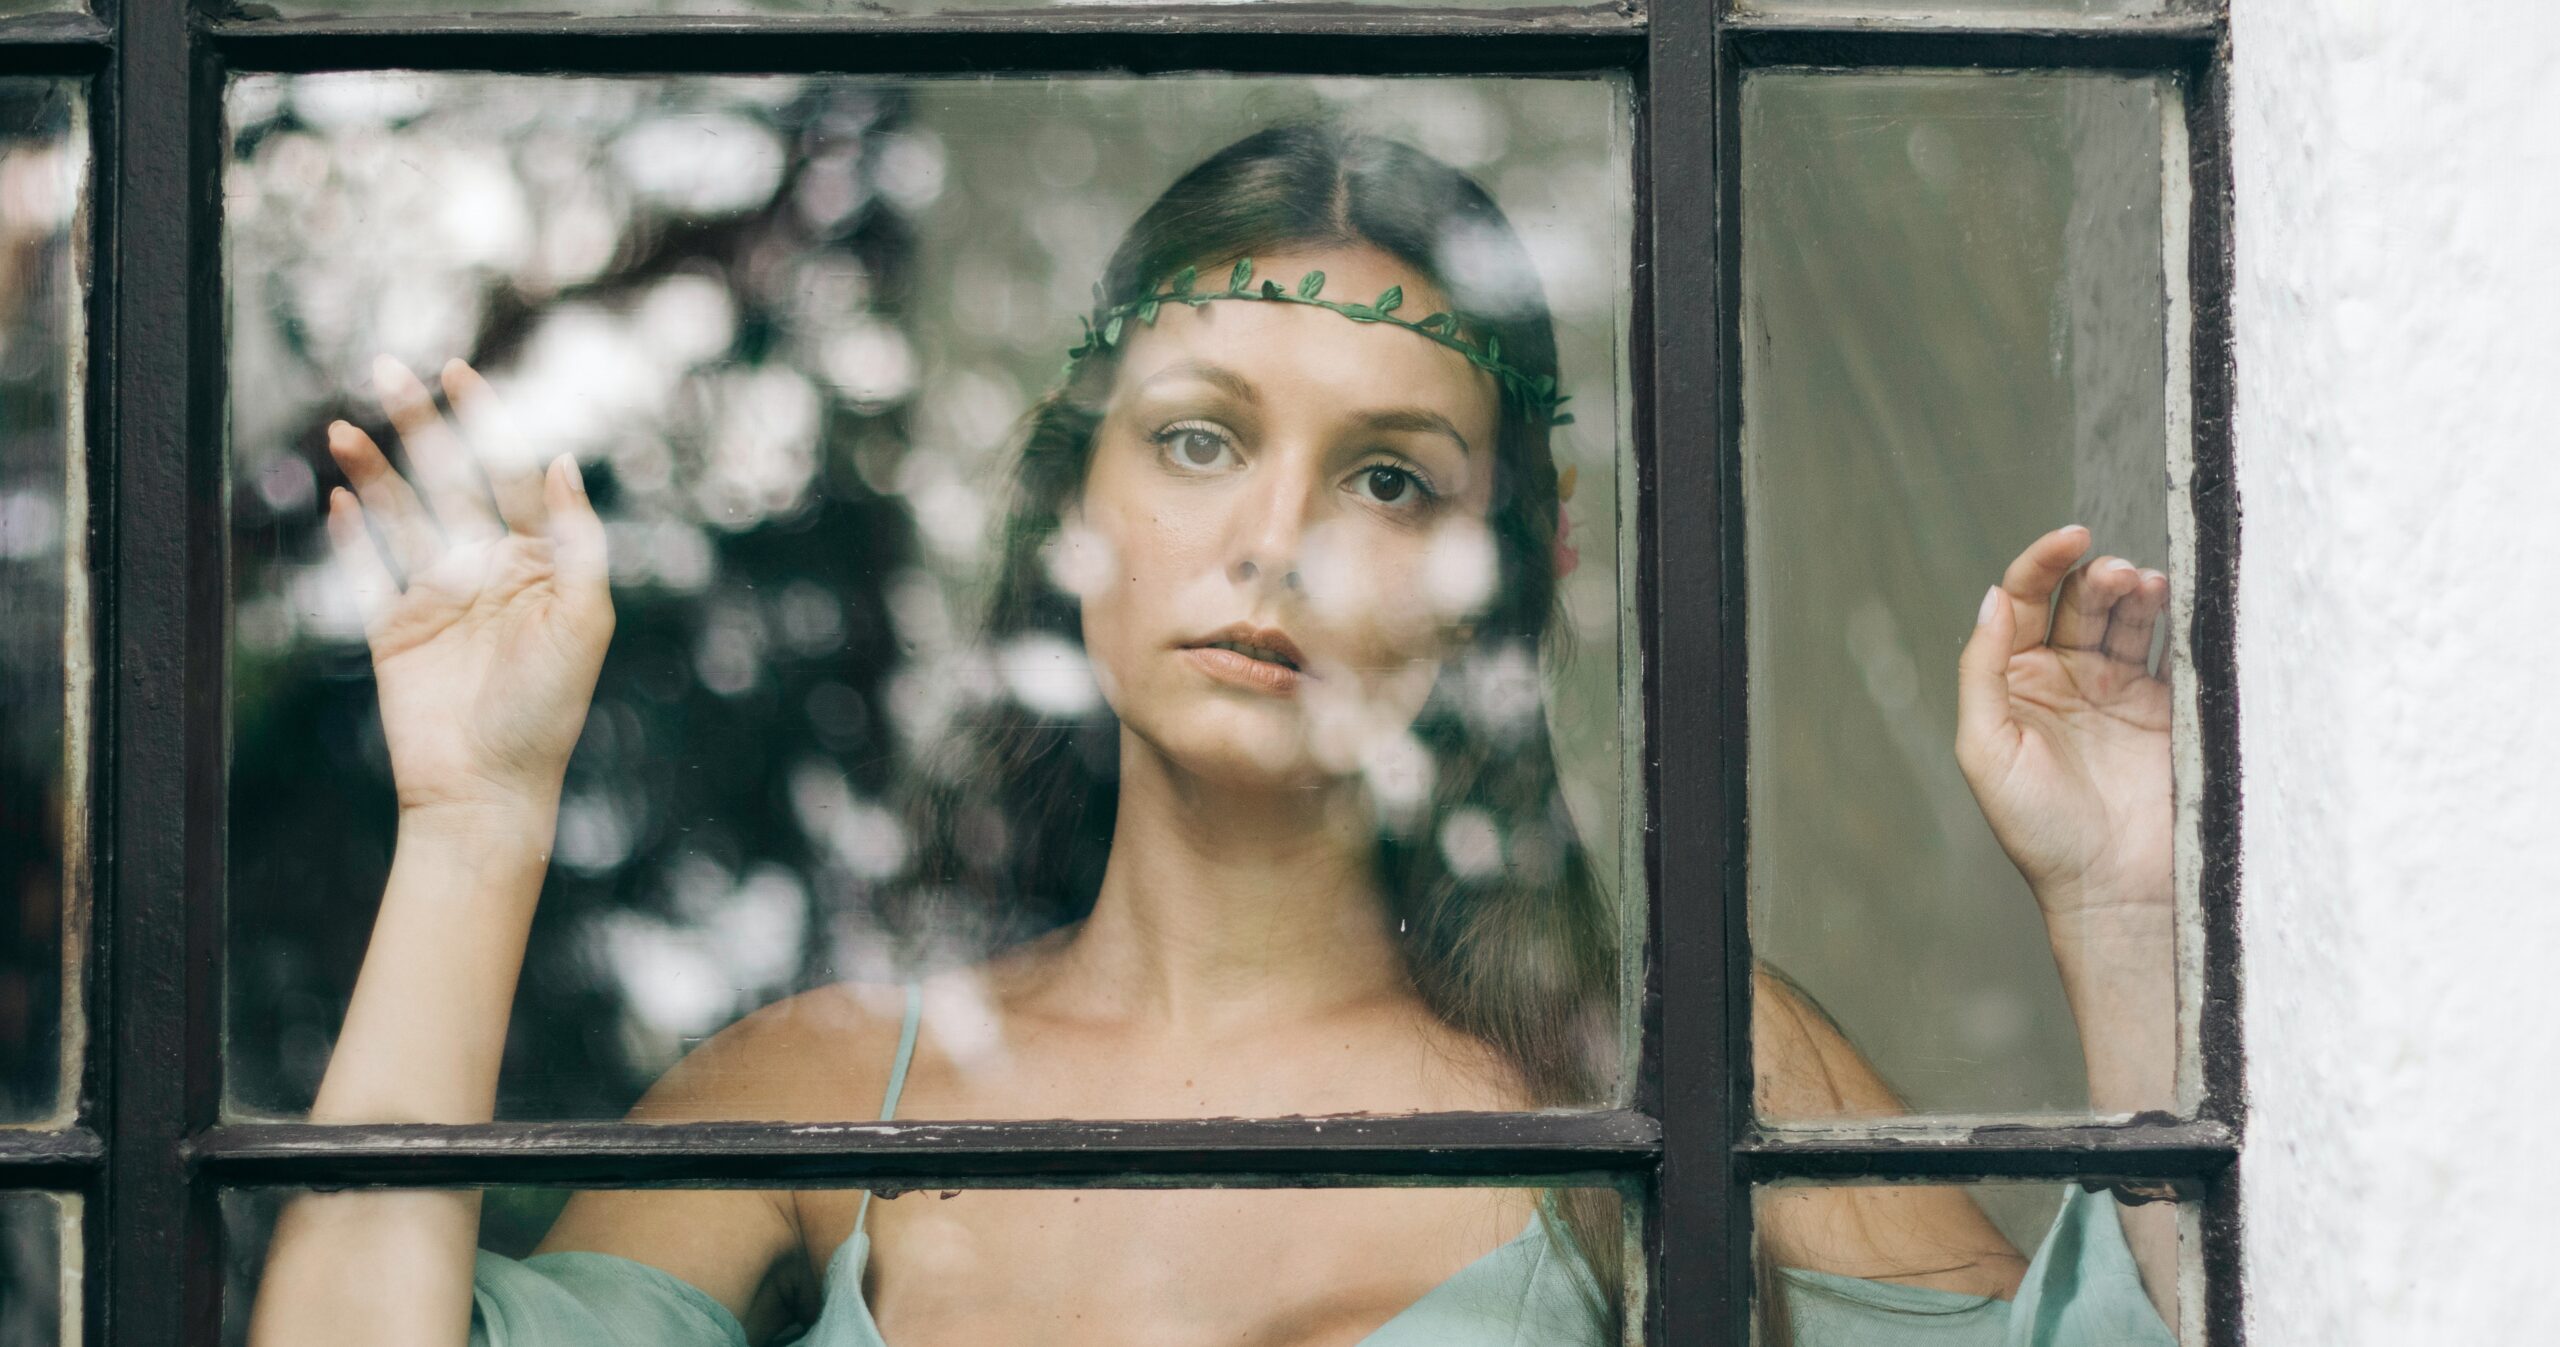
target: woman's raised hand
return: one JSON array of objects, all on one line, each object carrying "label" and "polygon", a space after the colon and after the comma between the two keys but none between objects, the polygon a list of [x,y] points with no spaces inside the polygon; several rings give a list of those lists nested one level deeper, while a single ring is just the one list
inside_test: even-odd
[{"label": "woman's raised hand", "polygon": [[343,420],[328,427],[330,453],[355,489],[333,488],[327,513],[331,543],[357,591],[378,684],[383,725],[402,812],[491,811],[542,817],[555,806],[566,761],[579,735],[614,622],[606,575],[604,531],[572,456],[562,454],[539,466],[483,379],[458,359],[445,364],[440,379],[461,430],[439,413],[428,390],[405,366],[385,355],[375,365],[376,389],[409,459],[413,481],[402,478],[367,434]]},{"label": "woman's raised hand", "polygon": [[[2073,569],[2092,544],[2089,530],[2074,524],[2037,538],[2009,565],[2000,585],[1986,593],[1974,631],[1960,658],[1957,758],[1998,840],[2030,883],[2048,915],[2152,906],[2165,911],[2171,897],[2170,695],[2168,685],[2147,667],[2152,639],[2170,597],[2167,576],[2112,556]],[[2047,609],[2058,585],[2062,593],[2047,631]]]}]

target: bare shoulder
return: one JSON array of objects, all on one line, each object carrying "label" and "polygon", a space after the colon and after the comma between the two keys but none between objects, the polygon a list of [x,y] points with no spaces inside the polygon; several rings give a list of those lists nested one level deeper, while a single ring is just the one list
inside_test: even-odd
[{"label": "bare shoulder", "polygon": [[702,1042],[654,1085],[631,1113],[634,1121],[835,1121],[872,1116],[892,1067],[904,1014],[905,990],[899,985],[845,982],[804,991],[759,1008]]},{"label": "bare shoulder", "polygon": [[[708,1121],[832,1121],[872,1116],[892,1063],[903,1014],[902,988],[837,983],[791,996],[755,1011],[707,1039],[658,1080],[630,1112],[630,1121],[662,1124]],[[766,1189],[660,1189],[627,1191],[587,1190],[574,1195],[542,1242],[540,1252],[574,1250],[609,1254],[649,1265],[693,1285],[724,1304],[758,1340],[771,1328],[812,1311],[817,1290],[799,1253],[806,1242],[793,1193]]]},{"label": "bare shoulder", "polygon": [[1763,1115],[1800,1120],[1837,1117],[1878,1116],[1902,1112],[1898,1097],[1837,1024],[1799,985],[1765,962],[1754,967],[1752,1033],[1757,1072],[1757,1107]]}]

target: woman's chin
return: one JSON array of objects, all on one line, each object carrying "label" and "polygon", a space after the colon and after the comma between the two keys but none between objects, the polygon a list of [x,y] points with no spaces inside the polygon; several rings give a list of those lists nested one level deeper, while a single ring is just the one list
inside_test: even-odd
[{"label": "woman's chin", "polygon": [[1293,717],[1284,718],[1263,712],[1232,714],[1232,708],[1205,708],[1197,714],[1184,716],[1161,735],[1143,734],[1178,774],[1224,790],[1282,792],[1315,790],[1340,779],[1340,774],[1328,771],[1312,752],[1302,725]]}]

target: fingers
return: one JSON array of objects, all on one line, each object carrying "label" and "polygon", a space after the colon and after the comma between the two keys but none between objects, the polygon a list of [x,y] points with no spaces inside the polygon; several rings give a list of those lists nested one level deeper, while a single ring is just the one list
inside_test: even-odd
[{"label": "fingers", "polygon": [[2047,609],[2057,588],[2092,543],[2088,528],[2075,524],[2052,530],[2028,545],[2009,565],[1998,589],[2010,599],[2012,654],[2044,642]]},{"label": "fingers", "polygon": [[1977,624],[1959,656],[1956,754],[1961,767],[1974,778],[1997,774],[2014,754],[2019,734],[2011,708],[2008,669],[2019,624],[2016,597],[2005,585],[1987,590],[1977,615]]},{"label": "fingers", "polygon": [[499,535],[500,525],[470,453],[435,406],[429,390],[400,362],[387,355],[378,358],[373,369],[378,396],[398,431],[422,497],[447,535],[458,542],[488,541]]},{"label": "fingers", "polygon": [[428,567],[442,551],[440,537],[412,489],[391,467],[376,443],[360,429],[345,421],[333,421],[327,429],[328,445],[332,456],[386,536],[394,558],[403,572],[413,576]]},{"label": "fingers", "polygon": [[366,529],[356,496],[343,487],[332,487],[327,508],[327,531],[335,554],[351,586],[359,613],[367,629],[371,629],[399,589],[396,581]]},{"label": "fingers", "polygon": [[2111,614],[2118,602],[2134,592],[2141,582],[2139,570],[2123,558],[2109,556],[2073,572],[2064,580],[2060,599],[2055,608],[2047,644],[2061,650],[2096,650],[2103,646]]},{"label": "fingers", "polygon": [[541,482],[560,591],[582,607],[593,604],[610,614],[604,527],[585,491],[582,475],[573,457],[564,453],[554,460]]},{"label": "fingers", "polygon": [[446,397],[481,468],[485,471],[501,519],[510,531],[536,538],[545,532],[545,488],[540,462],[512,419],[507,416],[492,387],[465,362],[456,358],[445,363],[440,375]]},{"label": "fingers", "polygon": [[2168,578],[2160,571],[2145,569],[2139,571],[2136,587],[2116,603],[2109,621],[2103,647],[2109,658],[2127,663],[2147,672],[2156,626],[2169,601],[2170,587]]}]

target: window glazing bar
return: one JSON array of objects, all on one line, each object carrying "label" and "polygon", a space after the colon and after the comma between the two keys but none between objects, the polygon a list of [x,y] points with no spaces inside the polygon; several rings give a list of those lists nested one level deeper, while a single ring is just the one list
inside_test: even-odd
[{"label": "window glazing bar", "polygon": [[986,10],[959,0],[931,13],[684,14],[594,13],[443,15],[409,13],[294,16],[212,6],[208,24],[216,33],[233,34],[280,30],[362,32],[720,33],[784,29],[802,34],[887,35],[921,33],[1023,33],[1057,35],[1160,30],[1289,35],[1433,34],[1498,35],[1641,31],[1647,16],[1632,0],[1604,0],[1495,8],[1463,3],[1383,9],[1368,0],[1262,0],[1242,8],[1232,0],[1082,4],[1067,0]]},{"label": "window glazing bar", "polygon": [[2220,1123],[2187,1123],[2037,1127],[1991,1126],[1933,1136],[1846,1133],[1808,1136],[1754,1130],[1736,1149],[1737,1166],[1746,1181],[1820,1177],[1926,1178],[1934,1180],[2004,1178],[2106,1177],[2186,1178],[2211,1176],[2229,1168],[2236,1156],[2237,1137]]},{"label": "window glazing bar", "polygon": [[0,1190],[29,1188],[64,1189],[82,1187],[99,1167],[106,1150],[96,1134],[84,1128],[57,1130],[0,1130]]},{"label": "window glazing bar", "polygon": [[105,66],[111,52],[111,29],[91,15],[56,13],[0,18],[0,76],[92,74]]},{"label": "window glazing bar", "polygon": [[1659,1129],[1640,1114],[1477,1114],[1119,1123],[1072,1121],[961,1123],[924,1122],[635,1124],[504,1123],[446,1127],[243,1124],[214,1129],[189,1148],[198,1173],[221,1184],[472,1182],[632,1183],[715,1179],[804,1182],[882,1177],[914,1180],[1143,1180],[1152,1185],[1197,1178],[1302,1182],[1327,1176],[1422,1176],[1451,1179],[1533,1176],[1545,1181],[1651,1170],[1659,1148]]},{"label": "window glazing bar", "polygon": [[1759,18],[1730,20],[1722,30],[1734,61],[1745,67],[1896,68],[2092,68],[2143,71],[2192,70],[2214,58],[2223,30],[2214,17],[2182,17],[2158,20],[2127,20],[2066,26],[1960,26],[1911,23],[1782,21]]},{"label": "window glazing bar", "polygon": [[266,20],[220,24],[208,35],[228,68],[240,71],[293,72],[351,69],[456,70],[545,73],[849,73],[853,74],[1155,72],[1202,70],[1350,75],[1567,73],[1631,67],[1642,59],[1642,28],[1624,23],[1552,27],[1406,20],[1401,11],[1330,29],[1263,22],[1255,11],[1232,9],[1176,26],[1159,13],[1152,24],[1039,25],[1028,20],[1000,22],[724,21],[651,20],[572,22],[533,19],[449,20]]}]

